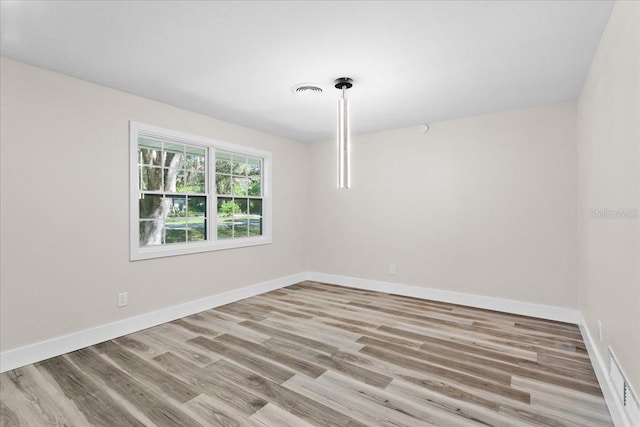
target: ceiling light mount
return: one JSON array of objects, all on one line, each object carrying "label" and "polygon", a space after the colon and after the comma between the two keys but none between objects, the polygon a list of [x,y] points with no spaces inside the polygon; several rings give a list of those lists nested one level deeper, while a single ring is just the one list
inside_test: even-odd
[{"label": "ceiling light mount", "polygon": [[340,90],[345,89],[350,89],[353,85],[353,79],[346,77],[342,77],[335,80],[335,88]]}]

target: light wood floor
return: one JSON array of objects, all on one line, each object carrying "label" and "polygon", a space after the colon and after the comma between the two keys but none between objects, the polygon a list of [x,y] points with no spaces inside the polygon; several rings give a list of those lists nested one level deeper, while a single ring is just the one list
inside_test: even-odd
[{"label": "light wood floor", "polygon": [[46,425],[87,426],[296,426],[463,426],[482,425],[513,426],[606,426],[612,424],[577,326],[430,301],[309,282],[305,282],[205,312],[2,374],[0,378],[1,426]]}]

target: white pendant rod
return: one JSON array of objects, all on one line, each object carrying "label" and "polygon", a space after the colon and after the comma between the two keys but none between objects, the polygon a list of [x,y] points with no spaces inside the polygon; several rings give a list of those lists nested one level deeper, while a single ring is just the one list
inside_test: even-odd
[{"label": "white pendant rod", "polygon": [[349,103],[346,97],[346,89],[351,88],[351,80],[346,78],[337,80],[336,88],[342,89],[342,96],[338,103],[337,144],[337,168],[338,175],[337,183],[339,189],[350,189],[350,140],[349,117]]}]

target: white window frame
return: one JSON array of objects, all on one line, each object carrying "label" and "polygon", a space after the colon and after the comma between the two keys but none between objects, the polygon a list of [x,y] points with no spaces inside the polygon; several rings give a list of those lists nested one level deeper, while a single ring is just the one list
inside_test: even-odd
[{"label": "white window frame", "polygon": [[[136,122],[129,121],[130,166],[130,257],[131,261],[245,247],[268,244],[272,243],[271,165],[271,153],[266,151],[172,130]],[[203,241],[167,244],[141,247],[139,231],[139,200],[140,194],[138,176],[138,140],[141,135],[206,148],[208,153],[206,182],[207,188],[207,234],[208,240]],[[215,174],[215,159],[216,149],[228,153],[244,155],[262,159],[262,235],[258,236],[224,239],[217,239],[217,198]]]}]

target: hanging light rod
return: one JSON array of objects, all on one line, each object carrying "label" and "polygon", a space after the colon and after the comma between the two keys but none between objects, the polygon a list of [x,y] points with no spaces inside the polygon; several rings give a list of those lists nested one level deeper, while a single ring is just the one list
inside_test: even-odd
[{"label": "hanging light rod", "polygon": [[350,152],[349,114],[348,109],[348,101],[346,98],[346,90],[353,86],[353,79],[346,77],[342,77],[335,80],[335,88],[342,90],[342,96],[338,103],[337,143],[338,182],[338,188],[342,189],[346,189],[350,188],[350,160],[349,156]]}]

